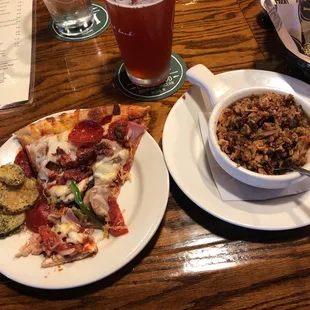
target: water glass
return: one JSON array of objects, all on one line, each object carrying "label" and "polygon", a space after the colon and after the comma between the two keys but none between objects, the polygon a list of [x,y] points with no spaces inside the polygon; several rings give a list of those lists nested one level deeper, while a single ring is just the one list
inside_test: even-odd
[{"label": "water glass", "polygon": [[47,8],[51,15],[57,29],[59,33],[65,36],[74,36],[82,34],[89,31],[92,28],[94,20],[92,9],[92,0],[43,0]]}]

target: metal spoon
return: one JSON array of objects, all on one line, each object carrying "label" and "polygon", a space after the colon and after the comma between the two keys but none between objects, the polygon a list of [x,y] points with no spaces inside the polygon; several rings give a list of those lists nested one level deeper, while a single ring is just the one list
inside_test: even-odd
[{"label": "metal spoon", "polygon": [[295,166],[286,166],[281,168],[275,169],[279,171],[282,170],[286,170],[299,172],[300,174],[305,175],[309,177],[310,177],[310,171],[301,167]]}]

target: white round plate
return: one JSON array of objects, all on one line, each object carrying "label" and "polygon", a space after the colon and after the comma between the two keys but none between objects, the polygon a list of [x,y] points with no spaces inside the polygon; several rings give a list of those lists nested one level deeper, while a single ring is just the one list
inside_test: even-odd
[{"label": "white round plate", "polygon": [[[206,94],[198,88],[194,86],[178,100],[168,115],[163,134],[163,151],[167,166],[173,178],[183,192],[196,204],[204,210],[221,219],[234,224],[248,228],[264,230],[281,230],[297,228],[310,224],[310,191],[301,194],[264,201],[222,201],[215,184],[207,161],[204,148],[199,129],[198,112],[206,112],[205,104],[210,104]],[[309,85],[291,77],[268,71],[252,70],[238,70],[217,75],[226,83],[230,85],[235,89],[240,89],[244,87],[263,86],[273,87],[290,91],[292,93],[296,93],[309,100],[310,89]]]},{"label": "white round plate", "polygon": [[[111,237],[98,243],[98,252],[96,256],[64,265],[59,268],[55,267],[49,268],[39,268],[42,261],[42,256],[30,256],[16,259],[14,256],[30,236],[26,233],[19,233],[4,239],[0,239],[0,247],[1,259],[0,270],[2,274],[15,281],[28,286],[46,289],[65,289],[85,285],[101,279],[111,274],[121,268],[131,260],[145,247],[156,231],[163,217],[167,203],[169,191],[169,177],[162,153],[158,145],[149,133],[145,133],[136,152],[134,163],[131,170],[131,181],[127,181],[122,188],[118,200],[121,210],[125,209],[124,217],[129,230],[128,234],[118,237]],[[17,140],[12,137],[0,148],[0,165],[13,161],[20,145]]]}]

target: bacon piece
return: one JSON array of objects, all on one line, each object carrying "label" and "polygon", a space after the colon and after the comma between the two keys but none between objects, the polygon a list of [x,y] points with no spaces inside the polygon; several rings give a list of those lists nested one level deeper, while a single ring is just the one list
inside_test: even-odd
[{"label": "bacon piece", "polygon": [[60,170],[60,166],[55,163],[50,161],[50,163],[49,161],[46,165],[46,168],[52,171],[58,172]]},{"label": "bacon piece", "polygon": [[48,162],[45,167],[45,168],[42,167],[40,171],[41,172],[46,173],[49,179],[49,181],[55,180],[58,176],[61,169],[61,167],[59,165],[52,162]]},{"label": "bacon piece", "polygon": [[92,171],[89,167],[83,166],[79,166],[78,168],[65,170],[62,176],[64,179],[69,180],[74,180],[77,182],[79,182],[88,177],[92,175]]},{"label": "bacon piece", "polygon": [[83,147],[78,148],[76,154],[77,159],[75,160],[80,164],[78,165],[82,165],[91,166],[96,160],[98,155],[102,155],[108,157],[109,157],[113,156],[116,148],[117,148],[116,143],[106,139],[102,139],[99,143],[93,146]]},{"label": "bacon piece", "polygon": [[79,164],[81,165],[85,165],[89,166],[93,164],[96,160],[96,154],[93,146],[89,146],[91,147],[84,147],[78,148],[76,153],[77,159],[76,159]]},{"label": "bacon piece", "polygon": [[62,241],[58,234],[57,234],[48,227],[46,226],[43,226],[39,227],[39,233],[42,240],[42,247],[45,252],[46,252],[47,256],[51,256],[52,252],[57,252],[70,248],[70,245]]},{"label": "bacon piece", "polygon": [[57,162],[60,166],[67,168],[73,168],[77,166],[78,164],[78,162],[77,161],[73,161],[70,155],[65,152],[64,150],[57,146],[56,155],[58,155]]},{"label": "bacon piece", "polygon": [[113,156],[115,151],[117,150],[119,146],[116,143],[106,139],[103,139],[100,143],[96,145],[94,149],[97,156],[98,155],[103,155],[107,157],[109,157]]}]

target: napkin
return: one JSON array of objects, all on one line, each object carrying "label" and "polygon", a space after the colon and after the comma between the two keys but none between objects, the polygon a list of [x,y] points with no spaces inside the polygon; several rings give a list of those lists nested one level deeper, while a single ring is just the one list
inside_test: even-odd
[{"label": "napkin", "polygon": [[35,39],[32,43],[32,23],[34,11],[35,1],[29,0],[11,0],[7,1],[0,1],[0,95],[0,109],[9,108],[23,104],[32,104],[34,77],[34,71],[31,66],[35,64],[32,61],[32,49],[35,50]]},{"label": "napkin", "polygon": [[213,156],[209,147],[208,140],[208,126],[207,119],[206,115],[200,112],[199,115],[199,120],[200,130],[208,161],[214,180],[223,201],[250,200],[264,200],[276,198],[301,193],[310,190],[310,177],[305,179],[286,188],[280,189],[263,189],[250,186],[235,179],[224,171],[217,163]]},{"label": "napkin", "polygon": [[299,58],[310,64],[310,1],[286,0],[284,4],[279,1],[274,1],[279,4],[275,5],[273,0],[264,0],[263,5],[275,27],[276,30],[282,42],[288,50],[289,50]]}]

